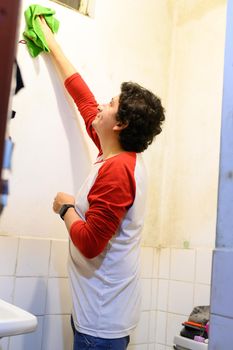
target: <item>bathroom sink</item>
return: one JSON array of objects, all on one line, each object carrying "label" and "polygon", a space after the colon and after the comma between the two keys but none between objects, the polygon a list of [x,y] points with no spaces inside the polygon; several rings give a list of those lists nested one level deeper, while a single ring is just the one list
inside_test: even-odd
[{"label": "bathroom sink", "polygon": [[0,338],[7,336],[11,336],[26,333],[32,332],[36,329],[37,325],[37,318],[33,315],[26,311],[7,302],[0,299]]}]

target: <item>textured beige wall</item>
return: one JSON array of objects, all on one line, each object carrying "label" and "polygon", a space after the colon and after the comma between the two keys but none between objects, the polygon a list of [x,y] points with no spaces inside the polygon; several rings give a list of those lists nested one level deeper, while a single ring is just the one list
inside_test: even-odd
[{"label": "textured beige wall", "polygon": [[172,46],[173,53],[169,81],[169,106],[167,116],[166,142],[167,146],[166,157],[163,173],[165,177],[162,198],[162,210],[159,243],[166,245],[183,246],[186,240],[190,246],[213,246],[215,242],[215,231],[217,203],[218,168],[220,140],[221,110],[222,88],[224,53],[225,23],[226,1],[191,1],[175,1]]}]

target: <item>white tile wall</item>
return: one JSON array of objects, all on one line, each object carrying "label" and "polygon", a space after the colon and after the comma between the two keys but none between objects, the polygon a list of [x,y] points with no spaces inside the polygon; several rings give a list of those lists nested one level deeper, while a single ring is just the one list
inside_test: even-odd
[{"label": "white tile wall", "polygon": [[16,277],[10,277],[2,276],[4,277],[0,277],[0,298],[6,301],[11,303],[13,299],[14,284],[15,278]]},{"label": "white tile wall", "polygon": [[67,278],[49,278],[48,281],[47,295],[46,310],[46,314],[71,314],[71,296],[69,287],[69,283]]},{"label": "white tile wall", "polygon": [[156,332],[156,340],[158,343],[165,344],[166,342],[166,337],[167,319],[167,313],[165,312],[159,311],[157,312],[156,325],[157,323]]},{"label": "white tile wall", "polygon": [[73,337],[72,330],[70,326],[70,315],[46,315],[44,321],[43,335],[42,346],[42,350],[72,350]]},{"label": "white tile wall", "polygon": [[132,333],[131,338],[131,343],[134,344],[141,344],[148,343],[149,330],[150,312],[148,311],[143,311],[140,318],[139,323],[134,332]]},{"label": "white tile wall", "polygon": [[159,278],[168,279],[169,279],[170,275],[170,249],[168,248],[163,248],[165,249],[161,249],[160,253],[159,264]]},{"label": "white tile wall", "polygon": [[47,276],[48,274],[49,259],[50,251],[50,240],[40,239],[32,239],[20,238],[18,258],[16,273],[17,276]]},{"label": "white tile wall", "polygon": [[[66,268],[68,251],[68,240],[52,240],[29,238],[23,238],[0,236],[0,297],[17,305],[37,315],[39,323],[38,329],[32,333],[14,337],[8,342],[8,337],[0,342],[0,350],[49,350],[53,349],[60,350],[72,350],[72,334],[70,323],[71,300]],[[181,330],[181,323],[191,312],[194,306],[209,304],[210,284],[209,286],[212,252],[207,249],[186,249],[142,247],[142,310],[139,324],[131,336],[130,350],[171,350],[173,337]]]},{"label": "white tile wall", "polygon": [[43,317],[37,317],[38,325],[36,331],[28,334],[26,335],[20,335],[12,337],[10,337],[9,345],[9,349],[7,350],[41,350],[42,341],[43,335]]},{"label": "white tile wall", "polygon": [[168,305],[168,298],[169,284],[169,280],[166,280],[160,279],[158,283],[158,294],[157,305],[157,309],[161,311],[167,311]]},{"label": "white tile wall", "polygon": [[172,346],[173,344],[174,335],[178,335],[183,326],[182,327],[182,322],[186,321],[187,320],[185,316],[184,316],[173,314],[168,313],[167,320],[167,327],[166,340],[166,344]]},{"label": "white tile wall", "polygon": [[47,279],[42,277],[17,277],[15,282],[15,286],[14,299],[13,297],[14,304],[36,315],[44,315],[45,313],[46,294],[47,286]]},{"label": "white tile wall", "polygon": [[144,278],[152,278],[153,276],[153,253],[154,249],[149,247],[145,247],[142,249],[141,256],[141,277]]},{"label": "white tile wall", "polygon": [[158,248],[154,248],[153,251],[153,278],[158,278],[159,270],[159,266],[160,250]]},{"label": "white tile wall", "polygon": [[150,311],[150,315],[149,330],[149,343],[155,343],[156,339],[156,329],[157,325],[156,320],[157,312],[155,311]]},{"label": "white tile wall", "polygon": [[18,246],[19,239],[14,237],[2,236],[0,236],[0,276],[11,276],[15,275],[16,262]]},{"label": "white tile wall", "polygon": [[194,305],[210,305],[210,285],[195,284],[194,291]]},{"label": "white tile wall", "polygon": [[155,344],[149,344],[148,346],[148,350],[155,350]]},{"label": "white tile wall", "polygon": [[165,345],[157,344],[155,346],[155,350],[167,350]]},{"label": "white tile wall", "polygon": [[142,279],[142,297],[141,310],[143,311],[152,309],[151,308],[151,304],[152,286],[152,279]]},{"label": "white tile wall", "polygon": [[143,344],[139,345],[133,344],[135,345],[129,345],[128,349],[131,350],[148,350],[148,346],[147,344]]},{"label": "white tile wall", "polygon": [[172,313],[182,314],[184,315],[188,315],[192,312],[193,304],[194,284],[186,282],[174,281],[171,280],[169,283],[169,290],[168,307],[168,311]]},{"label": "white tile wall", "polygon": [[9,338],[1,338],[0,341],[0,350],[8,350],[8,348]]},{"label": "white tile wall", "polygon": [[209,284],[211,283],[211,278],[212,258],[212,250],[208,249],[197,249],[196,256],[196,283]]},{"label": "white tile wall", "polygon": [[195,250],[193,249],[172,249],[171,252],[171,273],[170,278],[173,280],[192,282],[194,281],[195,269]]},{"label": "white tile wall", "polygon": [[68,249],[68,241],[57,241],[53,240],[51,246],[51,252],[49,268],[49,276],[56,277],[67,277],[67,269]]},{"label": "white tile wall", "polygon": [[157,310],[157,300],[158,294],[157,296],[158,292],[158,281],[160,280],[156,279],[152,279],[152,287],[151,304],[151,310]]}]

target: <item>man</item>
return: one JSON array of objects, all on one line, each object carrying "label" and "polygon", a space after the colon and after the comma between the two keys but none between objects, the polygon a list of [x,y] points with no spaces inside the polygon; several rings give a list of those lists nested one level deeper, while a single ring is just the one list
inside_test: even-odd
[{"label": "man", "polygon": [[113,97],[109,103],[101,106],[97,104],[93,95],[81,77],[65,56],[43,18],[39,18],[40,23],[50,50],[50,54],[62,77],[66,88],[74,100],[85,122],[87,131],[99,150],[99,154],[89,176],[81,188],[76,198],[72,196],[61,192],[56,195],[53,205],[54,213],[59,213],[65,223],[70,238],[69,255],[69,273],[73,303],[72,322],[74,333],[74,350],[93,349],[99,350],[103,349],[123,350],[127,348],[130,334],[137,324],[140,311],[140,268],[139,264],[141,229],[143,225],[146,194],[146,176],[141,153],[151,144],[154,137],[161,132],[161,125],[164,120],[164,110],[159,99],[152,93],[137,84],[128,82],[121,84],[121,95]]}]

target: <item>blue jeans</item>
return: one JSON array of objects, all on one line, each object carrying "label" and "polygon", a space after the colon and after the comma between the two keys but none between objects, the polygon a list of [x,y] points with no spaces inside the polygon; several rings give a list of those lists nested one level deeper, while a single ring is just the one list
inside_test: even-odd
[{"label": "blue jeans", "polygon": [[74,341],[73,350],[126,350],[129,343],[130,337],[128,336],[121,338],[108,339],[104,338],[100,338],[81,333],[79,332],[75,329],[74,324],[72,318],[71,319],[71,323],[74,335]]}]

